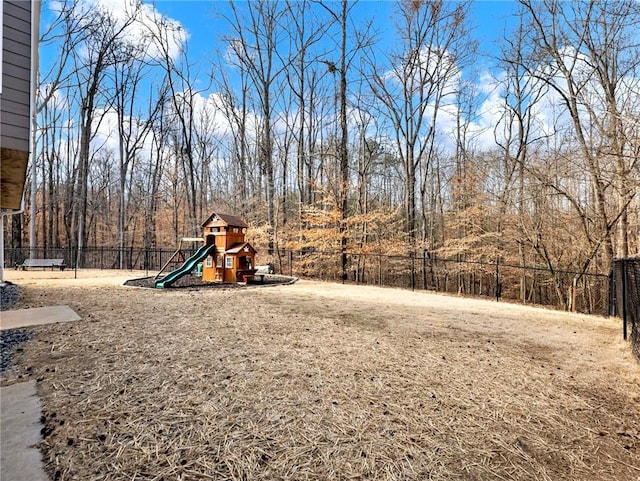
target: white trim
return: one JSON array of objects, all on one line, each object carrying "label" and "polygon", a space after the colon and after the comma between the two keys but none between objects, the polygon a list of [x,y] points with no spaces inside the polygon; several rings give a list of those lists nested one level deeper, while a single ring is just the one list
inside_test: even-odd
[{"label": "white trim", "polygon": [[[36,228],[37,214],[36,204],[37,184],[36,161],[35,163],[36,151],[37,113],[37,98],[39,71],[39,43],[41,0],[33,0],[31,6],[31,57],[30,114],[31,125],[29,147],[29,160],[31,164],[32,175],[31,180],[31,198],[30,202],[31,206],[30,219],[29,239],[30,257],[34,259],[36,243]],[[25,188],[23,191],[23,197],[26,190]]]},{"label": "white trim", "polygon": [[[3,62],[4,62],[3,55],[3,38],[4,34],[3,25],[3,8],[4,0],[0,2],[0,97],[2,94],[2,88],[3,80],[2,82]],[[1,282],[1,277],[0,280]]]}]

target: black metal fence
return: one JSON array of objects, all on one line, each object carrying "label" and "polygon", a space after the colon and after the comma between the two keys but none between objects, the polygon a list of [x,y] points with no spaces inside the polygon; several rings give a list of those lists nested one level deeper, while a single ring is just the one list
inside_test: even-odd
[{"label": "black metal fence", "polygon": [[632,346],[632,350],[636,358],[640,360],[640,258],[635,258],[631,259],[615,259],[610,277],[610,310],[609,314],[622,318],[623,322],[623,337],[630,340]]},{"label": "black metal fence", "polygon": [[[64,259],[67,268],[110,269],[145,270],[153,271],[160,270],[175,252],[175,249],[148,249],[134,248],[122,249],[107,247],[86,247],[80,252],[74,248],[35,248],[33,254],[33,258]],[[30,258],[30,248],[5,248],[5,268],[17,267],[26,259]],[[194,253],[197,249],[183,249],[185,259]]]},{"label": "black metal fence", "polygon": [[[417,255],[387,255],[366,253],[348,253],[346,282],[369,285],[396,287],[418,290],[427,290],[516,301],[524,303],[549,306],[565,310],[606,315],[609,311],[609,279],[607,275],[594,273],[579,275],[574,272],[557,270],[553,272],[541,267],[511,265],[497,261],[487,262],[436,258],[423,251]],[[62,258],[69,268],[120,269],[157,271],[161,269],[174,253],[176,249],[157,249],[93,247],[83,249],[80,253],[74,248],[48,249],[37,248],[34,252],[34,258]],[[279,250],[268,258],[278,273],[324,280],[342,282],[341,252],[337,251]],[[5,248],[5,263],[7,268],[15,266],[30,257],[29,249]],[[196,250],[183,249],[185,258],[193,254]]]},{"label": "black metal fence", "polygon": [[[352,283],[444,292],[470,296],[478,296],[546,306],[586,313],[606,315],[608,311],[608,278],[607,274],[591,273],[580,275],[575,272],[557,270],[553,272],[541,267],[511,265],[497,261],[487,262],[437,258],[430,256],[426,251],[414,256],[349,253],[346,282]],[[281,250],[274,255],[275,270],[287,274],[339,282],[343,281],[340,252],[330,252]]]}]

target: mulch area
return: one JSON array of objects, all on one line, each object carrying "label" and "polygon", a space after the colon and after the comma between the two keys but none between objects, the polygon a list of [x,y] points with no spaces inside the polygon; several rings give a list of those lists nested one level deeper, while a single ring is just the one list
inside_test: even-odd
[{"label": "mulch area", "polygon": [[[201,277],[192,274],[183,276],[174,282],[169,288],[187,288],[210,289],[233,289],[242,288],[248,286],[270,286],[287,284],[293,282],[295,278],[284,276],[265,275],[262,280],[257,279],[251,282],[246,285],[237,283],[215,283],[203,281]],[[128,280],[125,285],[130,286],[148,288],[155,288],[156,277],[151,276],[137,279]]]}]

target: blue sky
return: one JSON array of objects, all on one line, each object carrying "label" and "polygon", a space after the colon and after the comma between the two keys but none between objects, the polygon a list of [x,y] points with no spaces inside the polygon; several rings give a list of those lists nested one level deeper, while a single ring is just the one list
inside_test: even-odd
[{"label": "blue sky", "polygon": [[[222,45],[219,38],[225,27],[216,12],[224,12],[228,4],[228,0],[160,0],[155,4],[158,11],[180,22],[190,34],[189,47],[190,56],[195,59],[210,58],[216,55]],[[471,12],[471,21],[474,26],[474,36],[480,43],[481,52],[487,53],[496,52],[496,43],[502,36],[505,26],[509,24],[515,4],[512,0],[493,1],[479,0],[473,4]],[[391,28],[394,5],[394,1],[378,0],[361,0],[358,6],[357,14],[366,18],[374,14],[377,26],[383,34],[385,28]]]},{"label": "blue sky", "polygon": [[[221,18],[221,13],[229,13],[228,0],[157,0],[154,5],[158,13],[180,23],[188,33],[188,56],[193,72],[199,72],[195,85],[202,87],[210,84],[208,80],[212,64],[216,64],[227,46],[220,38],[230,29],[226,21]],[[488,73],[495,73],[496,62],[487,56],[499,54],[499,42],[513,18],[512,13],[517,5],[515,1],[477,1],[472,4],[470,22],[473,27],[473,37],[479,42],[480,55],[472,67],[462,74],[473,84],[479,86],[481,91],[487,96],[478,123],[485,127],[495,121],[494,104],[497,99],[491,96],[492,82]],[[389,39],[394,38],[394,10],[396,3],[392,1],[376,0],[361,0],[353,11],[355,19],[362,19],[363,23],[373,17],[376,30],[383,43],[385,36]],[[59,54],[56,46],[47,46],[41,45],[41,71],[46,72],[47,68],[54,62]],[[99,3],[113,9],[122,8],[123,2],[132,0],[79,0],[80,2]],[[47,10],[50,5],[55,5],[56,0],[43,1],[43,30],[53,14]],[[201,92],[203,98],[215,93],[214,87]],[[490,129],[484,129],[491,134]]]},{"label": "blue sky", "polygon": [[[154,3],[158,12],[181,23],[189,34],[188,50],[191,61],[199,64],[206,71],[212,60],[215,61],[220,52],[224,50],[224,46],[220,38],[227,28],[226,22],[221,18],[220,13],[228,12],[228,0],[159,0]],[[478,0],[472,4],[470,21],[473,26],[473,34],[480,44],[480,53],[485,55],[497,52],[496,46],[510,20],[516,2],[512,0],[492,1]],[[362,18],[363,22],[373,17],[376,29],[382,39],[387,31],[391,35],[395,2],[388,0],[360,0],[354,10],[355,18]],[[42,46],[41,51],[41,65],[50,65],[57,55],[56,50]],[[43,22],[42,29],[46,28],[47,20],[51,18],[51,14],[48,10],[49,5],[55,5],[55,0],[43,1]],[[478,60],[479,71],[489,69],[490,62],[481,56]],[[121,0],[91,0],[102,2],[107,5],[119,4]]]},{"label": "blue sky", "polygon": [[[201,67],[206,72],[210,60],[214,60],[225,47],[220,38],[227,28],[226,22],[220,19],[220,14],[228,11],[228,0],[215,1],[195,0],[178,1],[162,0],[155,5],[159,12],[180,22],[190,34],[189,43],[189,56],[192,61],[202,62]],[[489,58],[499,54],[500,46],[505,30],[509,30],[515,19],[513,14],[518,4],[514,0],[492,1],[478,0],[472,3],[469,20],[472,27],[473,36],[479,43],[479,55],[473,67],[464,73],[473,84],[483,84],[487,74],[496,70],[496,60]],[[387,32],[392,39],[394,24],[393,18],[396,2],[388,0],[361,0],[354,11],[355,18],[361,17],[363,22],[374,16],[375,29],[383,39]],[[496,99],[489,95],[485,101],[479,123],[485,127],[495,121],[493,110]],[[491,129],[486,129],[487,142],[491,143],[493,138]]]}]

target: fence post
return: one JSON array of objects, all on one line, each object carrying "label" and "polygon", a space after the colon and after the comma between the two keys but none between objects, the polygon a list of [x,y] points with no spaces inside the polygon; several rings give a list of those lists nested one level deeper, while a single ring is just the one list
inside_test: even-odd
[{"label": "fence post", "polygon": [[628,263],[624,261],[620,261],[621,280],[622,282],[622,304],[623,334],[624,341],[625,339],[626,341],[628,336],[627,327],[627,272],[626,268]]},{"label": "fence post", "polygon": [[571,312],[575,312],[576,310],[576,305],[577,285],[577,278],[574,276],[572,280],[571,293],[571,307],[570,305]]},{"label": "fence post", "polygon": [[422,279],[423,284],[422,289],[426,290],[427,288],[427,276],[428,278],[427,269],[427,262],[426,249],[423,249],[422,256]]},{"label": "fence post", "polygon": [[410,251],[411,267],[411,286],[413,292],[415,289],[415,255],[414,251]]},{"label": "fence post", "polygon": [[292,278],[293,274],[293,250],[292,250],[290,251],[289,252],[290,272],[290,275]]},{"label": "fence post", "polygon": [[495,286],[496,284],[495,290],[496,302],[499,302],[501,294],[501,285],[500,281],[499,264],[499,257],[496,258],[495,271]]}]

